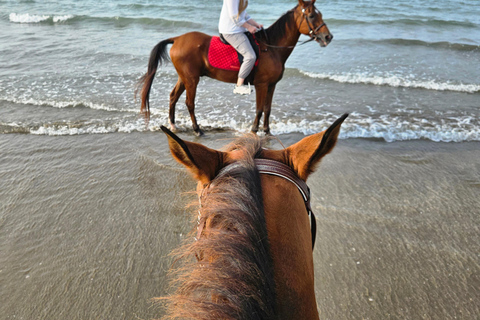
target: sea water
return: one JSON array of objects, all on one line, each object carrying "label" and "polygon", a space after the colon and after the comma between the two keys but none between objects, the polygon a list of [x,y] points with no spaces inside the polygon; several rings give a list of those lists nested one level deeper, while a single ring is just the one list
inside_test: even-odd
[{"label": "sea water", "polygon": [[[336,117],[346,112],[352,115],[341,134],[341,138],[376,138],[391,141],[424,139],[434,141],[460,142],[480,140],[479,108],[480,97],[480,7],[475,0],[407,1],[364,1],[342,0],[315,3],[335,38],[328,47],[322,48],[314,42],[298,45],[286,63],[285,75],[277,86],[273,101],[271,120],[272,134],[311,133],[322,130]],[[171,63],[161,67],[154,82],[151,97],[152,117],[148,127],[139,115],[139,101],[134,99],[135,84],[146,71],[150,50],[161,40],[195,30],[215,35],[222,1],[145,1],[0,1],[0,132],[57,135],[97,134],[154,130],[168,123],[168,97],[176,81],[177,75]],[[196,102],[197,119],[204,129],[219,128],[244,132],[249,130],[254,117],[255,96],[241,97],[233,95],[232,86],[203,77],[198,87]],[[248,11],[253,18],[267,27],[296,5],[296,1],[266,1],[251,1]],[[183,129],[192,127],[182,96],[177,106],[177,122]],[[308,36],[300,36],[300,42],[308,40]]]}]

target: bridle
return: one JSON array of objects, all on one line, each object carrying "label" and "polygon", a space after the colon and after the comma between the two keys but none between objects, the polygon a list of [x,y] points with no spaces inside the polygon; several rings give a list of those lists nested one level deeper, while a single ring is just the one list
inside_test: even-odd
[{"label": "bridle", "polygon": [[[312,251],[314,247],[316,236],[316,220],[310,204],[310,191],[306,183],[296,175],[296,173],[288,166],[278,161],[267,159],[254,159],[255,164],[257,169],[260,174],[264,174],[277,176],[287,180],[294,184],[300,192],[305,203],[305,205],[310,221],[312,240]],[[206,191],[215,185],[215,180],[233,173],[238,170],[243,166],[237,162],[235,162],[221,169],[215,178],[203,189],[199,198],[200,208],[207,195]],[[200,238],[206,222],[205,218],[202,216],[199,208],[198,215],[197,233],[195,240],[201,239]]]},{"label": "bridle", "polygon": [[[302,15],[301,19],[299,26],[301,26],[304,20],[307,22],[307,25],[309,29],[309,33],[310,39],[302,42],[298,45],[302,45],[315,40],[316,41],[320,40],[324,41],[318,37],[317,36],[318,31],[324,26],[327,24],[324,22],[315,28],[313,24],[307,14],[305,8],[303,8],[302,11]],[[272,45],[262,42],[265,46],[275,48],[293,48],[297,45],[291,46],[278,46]],[[266,31],[262,28],[263,33],[268,42],[268,37]],[[314,9],[316,13],[321,13],[315,7]],[[294,9],[291,10],[294,11]]]},{"label": "bridle", "polygon": [[[303,8],[302,10],[303,16],[302,14],[302,19],[304,19],[305,19],[309,28],[309,32],[310,40],[306,41],[308,42],[314,40],[318,42],[318,38],[319,39],[317,36],[318,31],[324,26],[327,24],[324,22],[315,28],[314,28],[313,24],[310,19],[305,12],[305,8]],[[314,9],[316,13],[321,13],[317,10],[319,9],[314,8]],[[303,22],[303,20],[302,21],[300,24]]]}]

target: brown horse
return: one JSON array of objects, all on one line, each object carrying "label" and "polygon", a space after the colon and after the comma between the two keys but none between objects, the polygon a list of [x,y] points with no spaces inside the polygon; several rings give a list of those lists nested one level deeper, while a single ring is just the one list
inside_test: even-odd
[{"label": "brown horse", "polygon": [[[307,1],[299,0],[299,4],[281,17],[271,26],[263,32],[257,32],[255,35],[260,46],[259,62],[246,81],[254,84],[256,93],[256,115],[251,131],[258,132],[261,115],[265,113],[263,126],[265,133],[269,134],[269,118],[275,86],[281,80],[284,70],[284,65],[298,41],[300,34],[310,35],[311,40],[317,41],[322,47],[326,46],[333,38],[323,20],[322,15],[314,6],[315,0]],[[166,49],[167,45],[173,44],[170,50],[170,58],[178,74],[178,81],[170,94],[169,111],[170,128],[175,132],[175,106],[182,93],[186,90],[186,103],[192,122],[194,131],[198,135],[203,134],[197,123],[194,111],[196,91],[200,76],[205,76],[225,82],[233,83],[237,81],[238,71],[229,71],[215,68],[210,65],[207,58],[210,42],[212,37],[201,32],[190,32],[177,37],[169,38],[158,43],[153,49],[150,56],[147,73],[139,80],[139,88],[141,85],[141,110],[148,119],[150,110],[149,97],[152,84],[157,70],[158,64],[168,60]]]},{"label": "brown horse", "polygon": [[252,133],[234,142],[225,152],[211,149],[197,143],[184,141],[164,127],[173,156],[191,172],[198,182],[197,190],[200,201],[198,220],[190,238],[176,252],[176,257],[184,263],[175,274],[176,293],[166,298],[168,307],[166,319],[319,319],[315,296],[312,245],[314,231],[310,226],[307,214],[310,210],[308,190],[305,181],[323,157],[334,148],[345,114],[324,131],[307,137],[284,150],[270,150],[265,148],[262,140]]}]

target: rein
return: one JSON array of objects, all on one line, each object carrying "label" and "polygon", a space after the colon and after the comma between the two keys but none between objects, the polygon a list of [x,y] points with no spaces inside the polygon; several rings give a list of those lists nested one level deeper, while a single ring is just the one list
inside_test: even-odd
[{"label": "rein", "polygon": [[[312,239],[312,251],[314,247],[316,236],[316,220],[310,204],[310,190],[305,182],[297,176],[293,170],[288,166],[278,161],[266,159],[254,159],[255,164],[259,173],[277,176],[286,179],[295,185],[301,194],[304,200],[306,209],[310,220]],[[205,190],[209,189],[215,185],[215,179],[219,177],[225,176],[241,168],[241,164],[237,163],[233,163],[221,169],[215,178],[210,184],[203,189],[199,198],[200,208],[202,205],[202,200],[206,198]],[[201,215],[200,210],[198,211],[197,228],[197,233],[195,240],[199,239],[205,226],[206,221]]]}]

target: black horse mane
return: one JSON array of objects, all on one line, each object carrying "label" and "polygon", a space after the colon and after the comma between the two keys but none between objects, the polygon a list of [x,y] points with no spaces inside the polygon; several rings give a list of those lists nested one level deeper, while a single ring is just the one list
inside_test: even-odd
[{"label": "black horse mane", "polygon": [[253,160],[259,155],[262,149],[262,142],[257,136],[249,135],[234,142],[230,149],[243,150],[244,157],[239,162],[240,166],[232,172],[214,179],[210,188],[206,190],[200,210],[200,216],[206,220],[206,226],[200,238],[195,241],[196,225],[189,240],[173,254],[175,258],[182,261],[182,265],[173,272],[173,285],[177,289],[173,295],[165,298],[168,307],[165,319],[275,319],[276,311],[275,303],[276,299],[273,266],[264,213],[260,177]]},{"label": "black horse mane", "polygon": [[279,18],[269,27],[265,30],[266,34],[265,38],[265,33],[261,32],[256,33],[255,36],[261,38],[259,39],[269,44],[276,44],[285,37],[287,26],[291,26],[295,23],[294,19],[294,15],[295,7],[284,14]]}]

